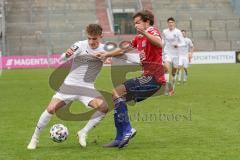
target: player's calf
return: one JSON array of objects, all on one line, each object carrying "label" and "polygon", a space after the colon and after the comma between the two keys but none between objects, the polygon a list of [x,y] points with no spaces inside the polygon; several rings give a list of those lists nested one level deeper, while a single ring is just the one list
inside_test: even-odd
[{"label": "player's calf", "polygon": [[77,133],[79,142],[82,147],[86,147],[87,145],[87,141],[86,143],[87,136],[90,130],[92,130],[95,126],[99,124],[105,116],[108,111],[108,106],[106,102],[103,97],[98,97],[89,102],[89,106],[97,110],[95,113],[93,113],[86,125],[85,125],[83,129],[82,129]]}]

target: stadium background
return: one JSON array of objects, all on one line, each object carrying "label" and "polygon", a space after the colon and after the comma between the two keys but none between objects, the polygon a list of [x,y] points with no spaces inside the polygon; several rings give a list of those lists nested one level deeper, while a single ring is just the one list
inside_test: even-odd
[{"label": "stadium background", "polygon": [[84,28],[87,24],[96,22],[101,24],[104,28],[105,36],[104,41],[110,41],[119,42],[119,40],[129,38],[134,32],[132,26],[131,17],[134,12],[143,8],[152,10],[155,14],[156,24],[162,31],[166,26],[166,19],[171,16],[175,17],[177,21],[177,28],[188,30],[188,35],[194,42],[197,51],[235,51],[240,49],[240,2],[237,0],[127,0],[123,1],[119,0],[1,0],[1,29],[2,55],[26,55],[43,54],[62,53],[74,42],[85,38]]}]

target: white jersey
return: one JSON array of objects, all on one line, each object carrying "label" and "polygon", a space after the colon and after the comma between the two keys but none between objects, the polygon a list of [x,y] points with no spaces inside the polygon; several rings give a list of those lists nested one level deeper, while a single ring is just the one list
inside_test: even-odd
[{"label": "white jersey", "polygon": [[[171,31],[168,27],[167,29],[163,30],[164,49],[164,54],[167,54],[173,56],[178,56],[179,54],[179,49],[180,47],[185,45],[184,37],[183,36],[180,30],[176,28],[175,28],[172,30]],[[178,45],[178,48],[174,48],[174,45]]]},{"label": "white jersey", "polygon": [[83,41],[79,41],[75,43],[72,47],[79,53],[73,60],[70,72],[67,76],[64,81],[64,84],[74,86],[80,86],[93,88],[95,80],[100,71],[102,67],[103,63],[100,59],[96,58],[93,54],[99,52],[104,52],[104,45],[100,44],[98,48],[94,49],[91,49],[88,44],[87,40]]},{"label": "white jersey", "polygon": [[188,56],[188,52],[189,53],[191,48],[193,47],[193,43],[192,43],[191,39],[190,39],[186,37],[187,38],[184,38],[186,44],[184,46],[180,47],[180,56]]}]

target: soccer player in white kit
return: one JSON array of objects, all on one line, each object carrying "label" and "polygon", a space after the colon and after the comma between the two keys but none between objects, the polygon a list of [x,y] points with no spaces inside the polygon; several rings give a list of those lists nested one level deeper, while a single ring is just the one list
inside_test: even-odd
[{"label": "soccer player in white kit", "polygon": [[182,68],[184,70],[183,81],[184,82],[188,81],[187,80],[188,73],[187,71],[188,65],[192,57],[194,50],[194,46],[191,40],[192,39],[189,39],[186,35],[186,30],[183,30],[181,31],[182,33],[186,44],[184,46],[180,47],[179,59],[179,63],[178,78],[178,82],[180,85],[181,79]]},{"label": "soccer player in white kit", "polygon": [[[176,78],[176,76],[175,76],[178,69],[179,61],[179,49],[180,47],[185,45],[184,37],[183,36],[180,30],[176,28],[175,19],[172,17],[171,17],[167,19],[168,28],[163,30],[164,49],[164,59],[163,59],[166,72],[165,77],[166,81],[169,82],[170,82],[169,72],[170,72],[172,66],[172,82],[173,86],[174,86]],[[170,90],[169,95],[171,95],[174,93],[174,89],[172,93]]]},{"label": "soccer player in white kit", "polygon": [[[63,56],[66,58],[70,58],[74,56],[73,61],[70,72],[65,79],[63,83],[59,89],[53,97],[45,111],[41,115],[35,129],[30,142],[27,148],[31,150],[36,148],[38,144],[40,134],[46,126],[55,112],[59,109],[63,107],[67,104],[75,100],[82,102],[86,106],[88,106],[96,110],[91,117],[83,129],[82,129],[77,133],[79,140],[79,142],[82,147],[86,147],[86,139],[88,132],[96,126],[105,116],[108,111],[108,106],[105,99],[103,97],[95,88],[94,85],[95,80],[102,67],[103,62],[96,57],[95,54],[104,52],[104,44],[100,43],[102,36],[102,27],[97,24],[91,24],[86,27],[87,40],[83,41],[78,41],[70,48],[67,51]],[[73,90],[72,88],[77,88]],[[72,94],[70,93],[72,89]]]}]

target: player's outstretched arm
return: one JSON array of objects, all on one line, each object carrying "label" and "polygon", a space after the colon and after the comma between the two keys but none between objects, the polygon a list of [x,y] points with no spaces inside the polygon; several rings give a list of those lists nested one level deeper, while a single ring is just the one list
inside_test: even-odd
[{"label": "player's outstretched arm", "polygon": [[122,55],[126,52],[131,50],[133,48],[129,47],[125,47],[127,48],[116,48],[115,50],[107,52],[103,52],[97,53],[95,55],[96,57],[102,60],[104,60],[109,57],[113,57]]},{"label": "player's outstretched arm", "polygon": [[70,47],[67,51],[60,56],[60,61],[67,61],[69,57],[71,57],[74,53],[74,52]]}]

